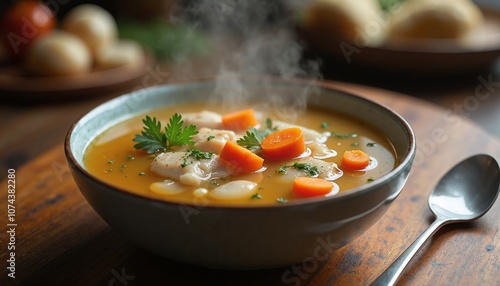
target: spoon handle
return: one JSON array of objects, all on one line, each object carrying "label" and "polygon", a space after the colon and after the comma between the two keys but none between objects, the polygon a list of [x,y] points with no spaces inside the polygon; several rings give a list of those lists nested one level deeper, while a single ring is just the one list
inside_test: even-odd
[{"label": "spoon handle", "polygon": [[410,247],[409,247],[392,263],[390,267],[385,270],[371,285],[374,286],[390,286],[395,285],[399,278],[402,272],[409,262],[416,253],[433,234],[442,226],[448,221],[438,217],[413,243]]}]

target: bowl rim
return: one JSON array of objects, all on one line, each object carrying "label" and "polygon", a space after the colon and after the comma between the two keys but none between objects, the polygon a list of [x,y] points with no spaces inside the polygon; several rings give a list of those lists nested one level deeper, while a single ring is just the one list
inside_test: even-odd
[{"label": "bowl rim", "polygon": [[[215,210],[240,210],[244,211],[259,210],[275,210],[292,209],[306,206],[326,204],[332,201],[341,201],[365,194],[394,179],[407,168],[411,168],[412,162],[416,154],[416,139],[415,134],[409,123],[399,114],[384,104],[366,98],[360,95],[338,88],[332,88],[331,82],[303,79],[287,79],[271,77],[259,77],[240,78],[241,82],[253,82],[265,79],[266,83],[279,84],[310,85],[326,90],[338,92],[350,97],[376,107],[387,113],[400,124],[408,135],[409,143],[406,153],[406,157],[391,171],[378,179],[329,197],[321,197],[305,198],[284,204],[264,205],[249,206],[241,205],[222,205],[218,204],[212,205],[208,204],[201,206],[194,203],[176,202],[158,199],[136,193],[131,192],[116,186],[94,176],[81,165],[75,157],[72,151],[71,144],[71,140],[75,129],[82,119],[88,116],[94,111],[104,106],[112,104],[136,93],[143,93],[148,91],[167,87],[172,88],[193,84],[208,83],[217,81],[214,77],[204,78],[198,78],[191,80],[186,80],[153,86],[126,93],[106,101],[94,107],[78,118],[71,125],[65,137],[64,144],[65,157],[72,170],[79,173],[87,179],[93,181],[98,184],[119,194],[127,196],[131,198],[140,199],[152,203],[165,205],[173,207],[183,206]],[[401,190],[390,198],[395,199],[401,191]]]}]

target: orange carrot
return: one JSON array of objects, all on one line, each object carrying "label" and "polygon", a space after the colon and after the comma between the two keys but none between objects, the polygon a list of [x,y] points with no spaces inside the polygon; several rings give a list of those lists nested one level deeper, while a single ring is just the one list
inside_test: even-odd
[{"label": "orange carrot", "polygon": [[230,165],[231,169],[231,173],[235,174],[250,173],[262,168],[264,159],[255,154],[249,150],[230,141],[227,141],[222,150],[219,156]]},{"label": "orange carrot", "polygon": [[341,164],[345,169],[352,170],[360,170],[365,168],[369,165],[370,161],[370,159],[369,155],[364,152],[360,150],[353,150],[349,151],[346,151],[343,155]]},{"label": "orange carrot", "polygon": [[301,129],[296,127],[291,128],[283,129],[270,134],[262,140],[261,147],[265,157],[272,159],[282,160],[294,158],[302,154],[306,149],[306,147]]},{"label": "orange carrot", "polygon": [[227,114],[222,116],[222,123],[224,128],[232,130],[245,130],[258,124],[254,114],[253,109],[247,109]]},{"label": "orange carrot", "polygon": [[301,197],[309,197],[322,196],[327,194],[332,191],[333,187],[332,183],[326,180],[321,178],[305,177],[296,177],[294,180],[292,191],[296,196]]}]

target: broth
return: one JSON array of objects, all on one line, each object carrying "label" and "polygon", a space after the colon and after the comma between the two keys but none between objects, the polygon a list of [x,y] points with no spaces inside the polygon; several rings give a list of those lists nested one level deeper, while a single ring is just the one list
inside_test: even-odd
[{"label": "broth", "polygon": [[[132,193],[166,201],[200,205],[221,205],[244,206],[267,205],[281,203],[290,203],[303,198],[298,198],[291,192],[292,182],[284,179],[283,175],[277,172],[283,166],[291,166],[296,160],[277,161],[265,160],[264,164],[266,168],[258,172],[244,175],[234,175],[227,178],[218,178],[204,182],[198,187],[193,187],[175,194],[166,194],[153,190],[149,187],[156,182],[164,182],[167,178],[149,169],[155,157],[142,150],[134,149],[133,137],[140,133],[143,127],[142,119],[147,115],[156,117],[165,126],[171,116],[175,113],[181,114],[203,110],[225,113],[221,106],[207,106],[205,102],[194,103],[190,102],[165,107],[147,112],[120,123],[114,126],[94,139],[85,152],[84,165],[89,172],[100,179]],[[337,164],[342,169],[341,162],[342,154],[348,150],[359,149],[369,154],[372,160],[369,168],[362,171],[352,171],[342,170],[342,175],[333,181],[335,188],[327,196],[333,195],[337,192],[343,192],[378,179],[393,170],[396,165],[396,155],[392,146],[383,133],[364,123],[342,115],[317,109],[308,109],[301,114],[299,123],[292,123],[321,132],[327,132],[331,134],[324,143],[329,148],[335,150],[337,155],[323,160]],[[258,183],[251,194],[242,198],[227,200],[220,200],[208,195],[198,194],[192,191],[201,187],[209,192],[231,180],[246,180]],[[273,115],[266,115],[262,118],[268,118],[274,119]]]}]

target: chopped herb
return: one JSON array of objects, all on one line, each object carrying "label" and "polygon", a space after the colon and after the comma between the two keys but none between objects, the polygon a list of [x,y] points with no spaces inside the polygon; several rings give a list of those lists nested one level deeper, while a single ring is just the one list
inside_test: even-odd
[{"label": "chopped herb", "polygon": [[107,163],[111,165],[114,164],[115,161],[113,160],[109,160]]},{"label": "chopped herb", "polygon": [[286,174],[287,172],[287,168],[290,166],[285,165],[283,166],[279,168],[278,168],[276,172],[280,174]]},{"label": "chopped herb", "polygon": [[221,183],[217,180],[213,179],[214,180],[210,180],[209,184],[219,186],[220,184]]},{"label": "chopped herb", "polygon": [[147,174],[144,172],[139,172],[138,174],[139,176],[143,176]]},{"label": "chopped herb", "polygon": [[321,127],[321,128],[325,129],[329,127],[329,124],[326,122],[322,122]]},{"label": "chopped herb", "polygon": [[181,115],[175,113],[170,119],[166,127],[162,130],[161,123],[154,117],[152,118],[148,116],[142,120],[145,126],[140,135],[136,134],[133,140],[136,143],[133,148],[146,150],[150,154],[160,151],[167,151],[170,147],[174,146],[193,145],[192,137],[198,133],[196,126],[192,124],[188,126],[183,127],[184,120],[183,122]]},{"label": "chopped herb", "polygon": [[359,146],[359,143],[355,142],[351,143],[351,146]]},{"label": "chopped herb", "polygon": [[266,128],[261,130],[251,127],[249,129],[246,133],[241,139],[237,140],[237,144],[245,147],[250,150],[254,151],[260,149],[261,147],[260,145],[263,139],[273,132],[277,130],[277,127],[273,127],[271,118],[266,118]]},{"label": "chopped herb", "polygon": [[127,165],[126,164],[122,164],[121,167],[122,169],[127,167]]},{"label": "chopped herb", "polygon": [[354,138],[358,136],[357,133],[339,133],[334,131],[334,132],[331,133],[331,137],[340,138]]},{"label": "chopped herb", "polygon": [[365,145],[368,147],[372,147],[376,146],[376,143],[370,142]]},{"label": "chopped herb", "polygon": [[319,171],[317,167],[310,164],[311,163],[306,163],[294,162],[294,164],[290,165],[285,165],[279,168],[276,172],[280,174],[286,174],[288,168],[294,168],[305,173],[306,175],[311,177],[315,177],[319,175]]},{"label": "chopped herb", "polygon": [[114,172],[114,169],[112,168],[110,168],[105,171],[107,173]]},{"label": "chopped herb", "polygon": [[130,161],[135,159],[136,158],[131,155],[127,155],[126,158],[127,161]]},{"label": "chopped herb", "polygon": [[288,201],[287,199],[283,197],[280,197],[276,199],[277,203],[285,204],[289,202]]},{"label": "chopped herb", "polygon": [[276,131],[277,131],[277,127],[273,127],[272,121],[271,118],[267,118],[266,121],[266,127],[268,134],[273,132]]},{"label": "chopped herb", "polygon": [[207,137],[207,142],[215,138],[215,136],[211,135]]},{"label": "chopped herb", "polygon": [[193,149],[188,149],[186,153],[183,157],[183,163],[181,163],[181,167],[184,167],[192,163],[192,162],[193,161],[189,162],[188,161],[189,158],[193,158],[195,160],[209,159],[212,158],[213,154],[214,153],[208,152],[204,152],[198,149],[197,149],[191,148]]},{"label": "chopped herb", "polygon": [[256,193],[249,198],[251,199],[262,199],[262,196],[258,193]]},{"label": "chopped herb", "polygon": [[369,182],[371,182],[375,180],[373,177],[370,177],[366,180]]}]

